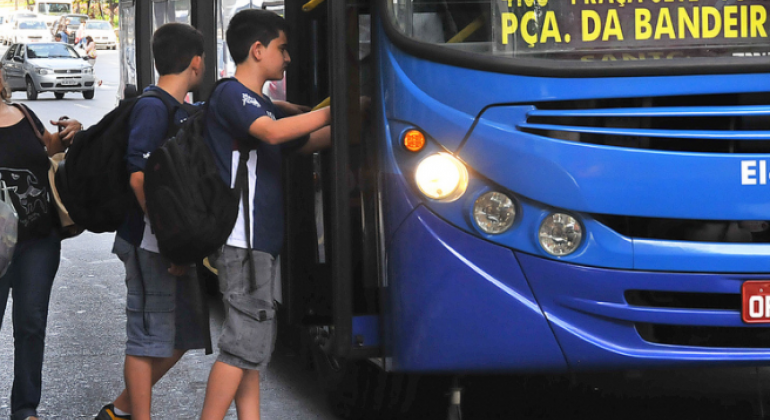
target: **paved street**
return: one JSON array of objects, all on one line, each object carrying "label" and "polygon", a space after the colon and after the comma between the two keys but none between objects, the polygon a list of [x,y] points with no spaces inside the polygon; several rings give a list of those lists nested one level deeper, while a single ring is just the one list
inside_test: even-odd
[{"label": "paved street", "polygon": [[[562,419],[581,418],[604,419],[750,419],[762,393],[766,402],[770,391],[770,371],[749,367],[739,369],[683,371],[631,372],[558,378],[555,385],[541,378],[501,377],[490,379],[463,378],[462,385],[468,389],[463,401],[467,418],[476,420],[499,419]],[[125,290],[122,264],[110,252],[113,234],[86,234],[64,241],[61,266],[53,289],[44,372],[44,390],[40,413],[43,419],[91,419],[101,406],[115,398],[123,387],[122,368],[125,333]],[[271,420],[310,419],[333,420],[313,373],[299,356],[280,343],[262,383],[263,418]],[[155,388],[153,412],[156,419],[196,419],[201,408],[208,371],[215,358],[196,351],[187,355]],[[15,92],[12,100],[27,103],[45,121],[64,115],[80,120],[89,127],[115,106],[118,81],[117,51],[99,51],[95,74],[103,81],[93,100],[84,100],[80,94],[72,94],[59,101],[50,93],[41,94],[37,101],[26,101],[24,92]],[[0,331],[0,419],[8,418],[12,375],[13,343],[9,309]],[[216,338],[221,320],[221,304],[212,299],[212,336]],[[435,407],[440,419],[447,410],[443,402]],[[232,409],[226,419],[236,419]]]},{"label": "paved street", "polygon": [[[111,402],[123,387],[122,367],[125,336],[125,289],[122,264],[110,251],[114,234],[85,234],[62,243],[62,262],[53,288],[48,330],[46,357],[43,375],[44,388],[40,412],[43,419],[91,419],[103,404]],[[265,419],[333,419],[317,386],[312,372],[302,365],[290,351],[282,348],[277,350],[270,368],[262,381],[263,415]],[[200,412],[209,369],[215,359],[215,355],[205,356],[201,350],[189,354],[155,387],[153,405],[154,419],[196,419]],[[12,99],[29,105],[44,122],[65,115],[82,121],[86,127],[96,122],[115,105],[118,76],[117,51],[100,51],[96,66],[96,75],[103,80],[93,100],[84,100],[80,94],[67,94],[63,100],[56,100],[52,93],[42,93],[37,101],[27,101],[24,92],[14,92]],[[9,306],[0,331],[0,419],[9,416],[13,345]],[[212,337],[217,338],[221,317],[221,304],[212,299]],[[227,419],[236,419],[235,412],[232,408]]]}]

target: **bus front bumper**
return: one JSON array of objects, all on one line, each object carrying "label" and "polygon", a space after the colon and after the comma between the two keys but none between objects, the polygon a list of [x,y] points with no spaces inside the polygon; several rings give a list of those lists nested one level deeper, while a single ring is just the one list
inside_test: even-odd
[{"label": "bus front bumper", "polygon": [[391,356],[394,370],[424,372],[558,372],[571,370],[639,369],[671,366],[760,364],[770,360],[770,327],[743,325],[740,312],[740,289],[745,280],[769,278],[760,275],[696,274],[615,270],[580,266],[513,251],[463,232],[440,219],[424,207],[418,207],[395,232],[388,246],[384,320],[386,353]]}]

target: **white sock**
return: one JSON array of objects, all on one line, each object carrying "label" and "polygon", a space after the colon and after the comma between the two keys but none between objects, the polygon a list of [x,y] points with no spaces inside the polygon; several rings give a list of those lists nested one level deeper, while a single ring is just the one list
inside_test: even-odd
[{"label": "white sock", "polygon": [[130,416],[130,413],[125,412],[121,410],[116,407],[112,407],[114,408],[114,413],[119,416],[123,417]]}]

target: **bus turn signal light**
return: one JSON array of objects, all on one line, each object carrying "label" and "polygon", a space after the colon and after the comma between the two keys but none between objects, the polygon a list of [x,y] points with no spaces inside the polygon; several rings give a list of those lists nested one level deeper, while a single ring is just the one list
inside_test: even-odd
[{"label": "bus turn signal light", "polygon": [[424,148],[426,142],[424,134],[418,130],[413,129],[408,131],[404,134],[403,139],[404,145],[406,149],[412,152],[418,152]]}]

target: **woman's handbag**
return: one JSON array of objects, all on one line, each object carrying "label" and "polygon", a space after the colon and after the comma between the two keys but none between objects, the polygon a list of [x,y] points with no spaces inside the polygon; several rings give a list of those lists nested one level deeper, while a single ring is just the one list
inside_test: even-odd
[{"label": "woman's handbag", "polygon": [[[59,232],[62,239],[70,238],[78,235],[84,231],[84,228],[78,225],[71,219],[67,210],[61,201],[60,196],[56,188],[55,179],[55,175],[59,164],[65,157],[65,153],[61,152],[49,157],[50,163],[48,174],[50,194],[50,200],[57,212],[60,228]],[[37,129],[34,122],[25,106],[21,105],[16,107],[20,109],[27,119],[33,130],[43,145],[46,146],[41,133]]]},{"label": "woman's handbag", "polygon": [[4,275],[11,262],[18,237],[18,215],[11,201],[7,186],[4,181],[0,180],[0,277]]}]

